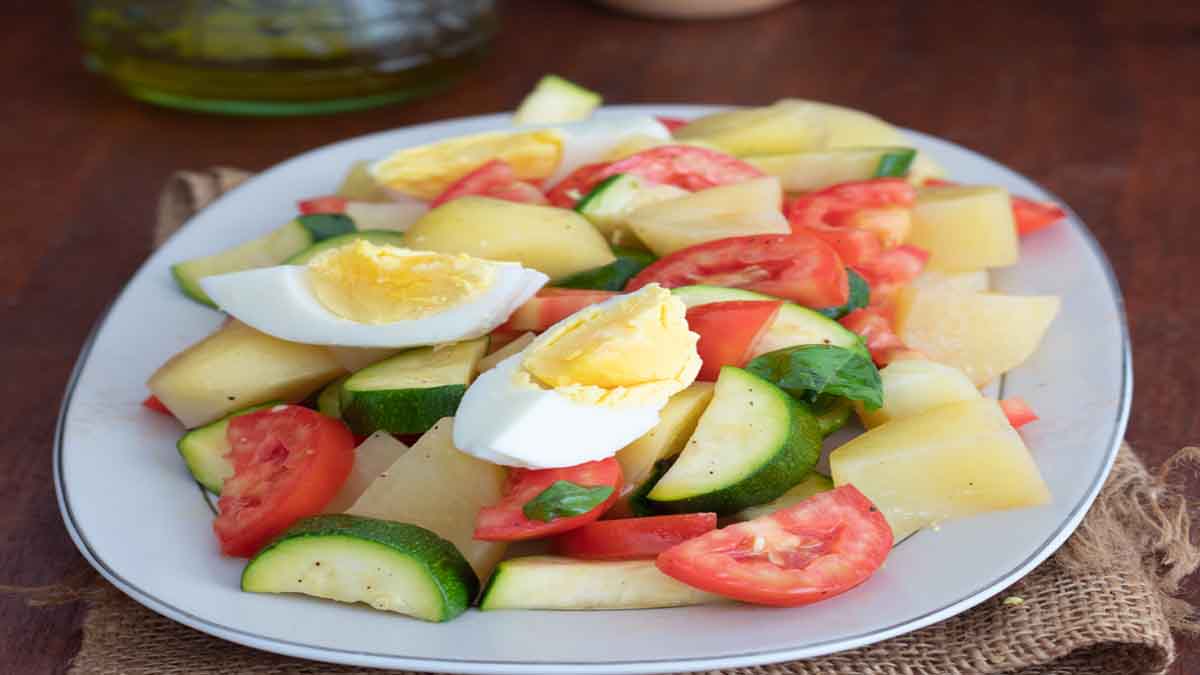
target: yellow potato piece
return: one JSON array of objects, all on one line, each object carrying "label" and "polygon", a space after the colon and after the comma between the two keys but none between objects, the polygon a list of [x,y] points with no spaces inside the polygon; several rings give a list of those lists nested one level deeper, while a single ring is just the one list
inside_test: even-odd
[{"label": "yellow potato piece", "polygon": [[562,152],[562,137],[552,129],[520,132],[488,132],[454,138],[432,144],[399,150],[370,167],[371,174],[380,183],[394,190],[423,199],[434,199],[453,182],[491,160],[500,159],[511,165],[518,179],[538,181],[549,177],[558,165]]},{"label": "yellow potato piece", "polygon": [[208,337],[172,357],[150,377],[146,386],[186,427],[193,428],[213,421],[240,409],[273,401],[297,402],[346,372],[326,347],[285,341],[260,332],[240,322],[230,321]]},{"label": "yellow potato piece", "polygon": [[1055,296],[1014,296],[990,293],[971,293],[919,289],[910,287],[898,294],[895,329],[906,345],[923,353],[933,360],[961,370],[977,386],[981,387],[1024,362],[1037,348],[1059,308],[1060,300]]},{"label": "yellow potato piece", "polygon": [[677,130],[673,137],[686,141],[701,141],[733,154],[740,155],[767,154],[808,151],[826,147],[827,132],[820,119],[810,113],[806,105],[795,102],[782,101],[770,106],[720,112],[700,117]]},{"label": "yellow potato piece", "polygon": [[1018,259],[1018,241],[1008,192],[998,187],[962,186],[947,186],[921,189],[912,213],[912,229],[908,242],[930,252],[929,269],[947,273],[961,273],[1015,264]]},{"label": "yellow potato piece", "polygon": [[872,428],[894,420],[913,416],[943,405],[980,398],[980,392],[964,373],[955,368],[931,361],[919,359],[906,359],[893,362],[880,370],[884,404],[877,410],[868,410],[859,402],[854,403],[860,419],[867,428]]},{"label": "yellow potato piece", "polygon": [[646,480],[651,473],[655,462],[677,455],[693,433],[700,417],[711,401],[715,385],[711,382],[695,382],[687,388],[671,397],[660,413],[660,421],[655,427],[641,437],[618,452],[616,456],[622,468],[622,474],[627,485],[636,486]]},{"label": "yellow potato piece", "polygon": [[785,234],[790,232],[790,226],[781,211],[782,192],[778,178],[765,177],[729,185],[718,186],[673,199],[654,203],[638,208],[628,215],[628,225],[638,239],[657,255],[664,256],[678,250],[709,241],[737,236],[764,234]]},{"label": "yellow potato piece", "polygon": [[606,265],[614,261],[615,257],[605,239],[586,219],[573,211],[551,207],[523,204],[476,196],[467,196],[450,201],[422,216],[406,233],[405,243],[414,249],[447,253],[464,253],[481,258],[498,261],[514,261],[543,272],[553,279],[560,279],[574,273]]},{"label": "yellow potato piece", "polygon": [[475,540],[473,536],[478,509],[500,502],[507,471],[503,468],[458,451],[452,443],[453,418],[443,418],[373,481],[346,513],[414,524],[428,529],[454,544],[482,580],[486,580],[506,551],[506,543]]},{"label": "yellow potato piece", "polygon": [[1050,492],[1024,443],[994,400],[984,398],[941,406],[921,414],[887,423],[863,434],[831,452],[830,465],[835,485],[851,484],[865,494],[885,515],[898,541],[920,528],[952,518],[999,510],[1041,505],[1050,502]]}]

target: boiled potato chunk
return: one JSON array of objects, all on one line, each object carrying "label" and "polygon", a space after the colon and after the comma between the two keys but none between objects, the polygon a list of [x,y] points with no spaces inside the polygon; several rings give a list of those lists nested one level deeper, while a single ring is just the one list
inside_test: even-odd
[{"label": "boiled potato chunk", "polygon": [[406,235],[407,244],[415,249],[447,253],[462,253],[497,261],[514,261],[543,272],[554,280],[614,262],[615,257],[603,236],[582,216],[572,211],[552,207],[524,204],[477,196],[469,196],[450,201],[432,210],[415,223]]},{"label": "boiled potato chunk", "polygon": [[639,485],[649,477],[656,462],[678,454],[694,432],[700,417],[712,399],[715,384],[711,382],[695,382],[687,388],[671,397],[666,405],[660,412],[660,421],[654,428],[618,452],[616,457],[621,466],[625,482],[630,485]]},{"label": "boiled potato chunk", "polygon": [[147,382],[148,389],[187,427],[192,428],[211,422],[237,410],[272,401],[297,402],[347,372],[325,347],[284,341],[260,332],[240,322],[230,321],[200,342],[175,355],[156,371]]},{"label": "boiled potato chunk", "polygon": [[971,272],[986,268],[1012,265],[1018,261],[1018,242],[1009,194],[1002,187],[946,186],[920,189],[912,212],[913,226],[908,243],[927,250],[930,254],[928,269],[949,273]]},{"label": "boiled potato chunk", "polygon": [[869,410],[856,401],[856,409],[861,420],[866,428],[873,428],[890,421],[913,416],[943,405],[981,398],[980,392],[966,375],[955,368],[931,361],[918,359],[906,359],[892,362],[879,371],[882,385],[884,403],[879,409]]},{"label": "boiled potato chunk", "polygon": [[795,153],[754,156],[743,158],[749,163],[768,175],[774,176],[780,179],[783,189],[788,192],[810,191],[842,182],[871,179],[878,169],[881,158],[891,151],[907,151],[907,148],[857,147]]},{"label": "boiled potato chunk", "polygon": [[796,152],[819,149],[825,146],[827,132],[818,117],[813,115],[806,105],[796,102],[782,101],[770,106],[720,112],[700,117],[677,130],[673,135],[680,140],[705,142],[734,155],[748,155]]},{"label": "boiled potato chunk", "polygon": [[410,448],[386,431],[377,431],[357,446],[351,472],[339,491],[323,511],[327,513],[342,513],[353,505],[372,484],[401,456]]},{"label": "boiled potato chunk", "polygon": [[335,194],[349,200],[371,202],[385,202],[390,201],[388,196],[382,185],[379,184],[371,174],[369,168],[371,162],[363,160],[354,162],[351,166]]},{"label": "boiled potato chunk", "polygon": [[334,359],[345,369],[350,372],[354,372],[399,353],[401,349],[386,347],[364,347],[330,346],[328,348]]},{"label": "boiled potato chunk", "polygon": [[968,293],[919,289],[910,287],[898,294],[896,314],[896,332],[908,346],[923,353],[933,360],[961,370],[976,385],[981,387],[1025,361],[1037,348],[1059,308],[1060,300],[1055,296],[1014,296],[991,293]]},{"label": "boiled potato chunk", "polygon": [[740,183],[710,188],[677,198],[640,207],[629,214],[628,225],[638,239],[657,255],[664,256],[678,250],[709,241],[737,236],[790,233],[790,226],[781,211],[782,191],[778,179],[770,176]]},{"label": "boiled potato chunk", "polygon": [[973,272],[949,274],[929,269],[925,269],[912,281],[911,285],[920,289],[971,292],[983,292],[989,289],[989,276],[987,270],[980,270]]},{"label": "boiled potato chunk", "polygon": [[457,547],[481,579],[486,579],[505,552],[505,543],[474,540],[473,535],[479,508],[500,502],[506,475],[505,469],[461,452],[454,447],[452,440],[453,418],[442,418],[376,479],[346,512],[351,514],[413,524],[431,530]]},{"label": "boiled potato chunk", "polygon": [[1050,493],[1022,439],[1009,422],[995,400],[984,398],[941,406],[921,414],[889,422],[855,438],[831,452],[830,465],[835,485],[852,484],[867,496],[885,515],[898,541],[920,528],[953,518],[991,511],[1041,505],[1050,502]]}]

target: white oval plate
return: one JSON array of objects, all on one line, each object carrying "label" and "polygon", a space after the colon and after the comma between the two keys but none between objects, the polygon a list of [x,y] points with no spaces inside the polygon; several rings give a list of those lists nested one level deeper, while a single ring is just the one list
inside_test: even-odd
[{"label": "white oval plate", "polygon": [[[912,631],[960,613],[1004,589],[1053,553],[1077,526],[1104,481],[1125,428],[1131,392],[1129,349],[1119,289],[1099,247],[1079,219],[1023,239],[1020,264],[992,275],[995,289],[1013,293],[1061,295],[1064,306],[1037,354],[1002,381],[1003,394],[1023,396],[1043,418],[1023,433],[1054,495],[1053,505],[960,520],[917,534],[897,547],[884,568],[865,584],[837,598],[805,608],[776,609],[739,605],[610,612],[470,612],[448,624],[431,624],[369,609],[307,598],[241,593],[238,584],[242,561],[220,557],[210,526],[212,514],[174,449],[181,429],[170,419],[141,408],[145,380],[164,360],[214,329],[221,317],[181,296],[167,271],[170,263],[219,250],[271,229],[293,216],[297,198],[332,192],[351,161],[380,156],[395,148],[508,124],[507,116],[491,115],[418,126],[361,137],[307,152],[258,175],[202,212],[145,263],[110,308],[83,350],[64,399],[55,448],[55,475],[62,515],[79,550],[109,581],[150,609],[199,630],[244,645],[298,657],[365,666],[464,673],[645,673],[724,668],[793,660],[854,648]],[[1002,185],[1017,193],[1049,200],[1050,194],[1009,169],[952,143],[913,133],[916,144],[943,162],[955,180]],[[688,117],[716,110],[715,106],[610,107],[599,114],[639,112]]]}]

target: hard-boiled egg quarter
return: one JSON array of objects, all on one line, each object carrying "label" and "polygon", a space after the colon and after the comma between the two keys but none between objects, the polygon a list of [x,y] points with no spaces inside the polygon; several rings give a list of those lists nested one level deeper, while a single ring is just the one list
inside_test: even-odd
[{"label": "hard-boiled egg quarter", "polygon": [[697,334],[688,331],[683,303],[655,283],[636,291],[581,310],[557,323],[522,350],[481,375],[467,390],[456,415],[454,444],[463,451],[495,463],[528,468],[565,467],[609,457],[654,427],[668,398],[693,382],[701,365],[696,349]]},{"label": "hard-boiled egg quarter", "polygon": [[642,115],[590,121],[567,125],[522,127],[516,130],[487,132],[457,137],[425,145],[401,149],[371,165],[370,172],[378,182],[394,192],[426,200],[432,200],[455,181],[490,160],[499,159],[509,164],[519,179],[552,185],[584,164],[601,161],[615,148],[635,137],[666,141],[670,139],[670,131],[653,117]]},{"label": "hard-boiled egg quarter", "polygon": [[512,263],[488,261],[468,256],[424,252],[357,241],[319,255],[304,265],[286,265],[213,276],[200,281],[205,291],[223,311],[258,330],[278,338],[301,343],[361,347],[404,347],[445,343],[483,336],[492,330],[549,281],[545,274]]}]

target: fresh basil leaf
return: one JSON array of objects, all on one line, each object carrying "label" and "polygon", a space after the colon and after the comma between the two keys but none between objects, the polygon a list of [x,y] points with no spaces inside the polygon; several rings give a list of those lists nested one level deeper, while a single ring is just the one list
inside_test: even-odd
[{"label": "fresh basil leaf", "polygon": [[585,514],[601,504],[613,494],[614,490],[611,486],[584,487],[568,481],[560,480],[552,484],[532,500],[523,506],[523,513],[528,519],[550,522],[558,518],[569,517]]},{"label": "fresh basil leaf", "polygon": [[894,177],[905,177],[916,155],[917,150],[909,148],[901,148],[889,152],[881,156],[874,175],[875,178]]},{"label": "fresh basil leaf", "polygon": [[755,358],[746,366],[747,370],[776,384],[796,398],[812,403],[822,396],[838,396],[862,402],[867,409],[878,409],[883,403],[882,383],[879,373],[871,359],[856,351],[832,345],[802,345],[770,352]]},{"label": "fresh basil leaf", "polygon": [[816,309],[815,311],[831,319],[837,320],[858,309],[868,306],[870,301],[870,288],[868,282],[859,274],[852,269],[846,268],[849,287],[849,297],[846,303],[840,307]]},{"label": "fresh basil leaf", "polygon": [[617,259],[610,264],[573,274],[555,283],[555,287],[617,291],[622,291],[631,279],[656,260],[655,256],[647,252],[615,247],[612,250]]},{"label": "fresh basil leaf", "polygon": [[350,233],[356,231],[356,226],[353,220],[344,214],[335,213],[302,214],[295,218],[311,235],[315,242]]}]

